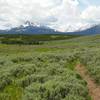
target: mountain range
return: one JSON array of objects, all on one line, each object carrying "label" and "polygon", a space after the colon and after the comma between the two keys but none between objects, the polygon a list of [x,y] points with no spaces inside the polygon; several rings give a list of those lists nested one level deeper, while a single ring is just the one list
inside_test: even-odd
[{"label": "mountain range", "polygon": [[8,30],[0,30],[0,34],[76,34],[87,35],[100,34],[100,25],[99,24],[97,25],[92,25],[88,27],[84,27],[83,29],[80,29],[76,31],[70,32],[61,32],[46,26],[40,25],[35,24],[28,21],[26,22],[24,23],[26,24],[21,25],[18,27],[12,28]]},{"label": "mountain range", "polygon": [[75,32],[71,32],[71,33],[78,34],[87,35],[91,35],[100,34],[100,25],[98,24],[99,25],[94,25],[90,27],[83,30],[80,30]]}]

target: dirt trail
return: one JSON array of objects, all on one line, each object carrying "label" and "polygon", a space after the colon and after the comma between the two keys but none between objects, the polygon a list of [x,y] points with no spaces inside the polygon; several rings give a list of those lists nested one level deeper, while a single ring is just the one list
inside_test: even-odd
[{"label": "dirt trail", "polygon": [[76,67],[76,70],[87,83],[88,89],[89,89],[89,93],[93,100],[100,100],[100,86],[98,86],[95,82],[89,75],[87,72],[87,71],[83,65],[78,64]]}]

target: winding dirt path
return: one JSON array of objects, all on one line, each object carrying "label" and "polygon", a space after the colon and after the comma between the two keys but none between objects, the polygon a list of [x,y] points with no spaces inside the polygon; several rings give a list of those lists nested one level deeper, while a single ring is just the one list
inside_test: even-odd
[{"label": "winding dirt path", "polygon": [[93,100],[100,100],[100,86],[98,86],[95,82],[89,75],[87,72],[86,68],[82,65],[80,64],[79,63],[76,67],[76,70],[87,83],[88,89],[89,89],[89,93]]}]

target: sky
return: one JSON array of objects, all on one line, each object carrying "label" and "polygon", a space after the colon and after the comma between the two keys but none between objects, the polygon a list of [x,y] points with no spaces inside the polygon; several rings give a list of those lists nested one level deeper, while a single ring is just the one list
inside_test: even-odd
[{"label": "sky", "polygon": [[19,26],[23,24],[27,21],[29,21],[33,23],[38,24],[46,25],[57,30],[62,31],[73,31],[78,29],[79,28],[88,26],[92,24],[99,24],[100,22],[100,0],[0,0],[0,29],[8,29],[10,28]]}]

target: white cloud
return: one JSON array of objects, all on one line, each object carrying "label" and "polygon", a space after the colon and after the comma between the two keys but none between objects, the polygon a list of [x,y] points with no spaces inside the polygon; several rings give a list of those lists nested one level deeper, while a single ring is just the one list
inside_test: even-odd
[{"label": "white cloud", "polygon": [[84,10],[81,15],[81,19],[82,18],[85,20],[92,22],[92,21],[95,22],[100,22],[100,6],[90,6]]},{"label": "white cloud", "polygon": [[[70,25],[74,28],[72,29],[77,29],[78,26],[84,24],[88,23],[83,20],[92,19],[97,19],[99,18],[99,14],[97,13],[100,13],[99,8],[91,8],[93,7],[88,8],[82,12],[80,10],[79,6],[80,0],[0,0],[0,28],[5,28],[14,27],[22,24],[26,21],[28,20],[34,23],[40,23],[44,24],[49,25],[54,28],[63,31],[65,31]],[[80,1],[84,1],[84,5],[86,3],[89,7],[89,2],[87,2],[83,0]],[[93,13],[92,15],[92,11],[94,11]],[[89,13],[90,17],[88,15]]]},{"label": "white cloud", "polygon": [[79,3],[77,0],[63,0],[62,4],[59,6],[58,6],[54,9],[52,9],[52,16],[55,16],[57,18],[57,22],[54,24],[53,22],[53,26],[61,31],[66,31],[66,30],[68,26],[73,24],[74,25],[78,23],[79,21],[80,23],[80,17],[79,19],[80,15],[80,11],[78,7]]},{"label": "white cloud", "polygon": [[23,23],[23,22],[27,20],[35,22],[40,22],[48,17],[49,13],[49,11],[50,7],[54,6],[53,2],[50,1],[52,0],[40,0],[42,1],[38,0],[4,0],[0,1],[0,20],[1,18],[0,22],[3,23],[1,22],[5,23],[5,25],[9,23],[9,26],[11,23],[11,26],[16,26]]}]

